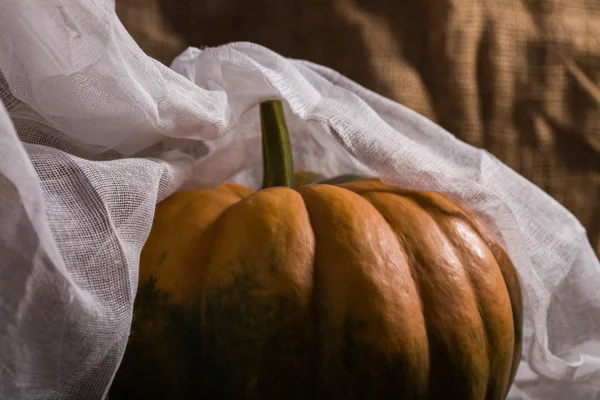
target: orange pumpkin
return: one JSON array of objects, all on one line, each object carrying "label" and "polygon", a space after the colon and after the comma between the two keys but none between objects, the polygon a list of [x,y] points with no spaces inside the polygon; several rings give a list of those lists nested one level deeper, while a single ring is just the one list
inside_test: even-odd
[{"label": "orange pumpkin", "polygon": [[[505,399],[520,360],[522,314],[521,293],[516,271],[510,259],[477,217],[443,194],[411,191],[386,185],[376,179],[365,179],[336,185],[310,184],[294,188],[292,160],[280,102],[266,102],[261,105],[266,188],[256,191],[241,185],[227,183],[212,189],[199,189],[177,193],[158,205],[152,230],[140,257],[140,285],[129,348],[116,381],[122,388],[112,393],[143,393],[135,386],[136,371],[157,370],[143,373],[147,399],[151,392],[159,398],[254,399]],[[148,286],[155,296],[139,297]],[[134,346],[138,363],[127,356]]]}]

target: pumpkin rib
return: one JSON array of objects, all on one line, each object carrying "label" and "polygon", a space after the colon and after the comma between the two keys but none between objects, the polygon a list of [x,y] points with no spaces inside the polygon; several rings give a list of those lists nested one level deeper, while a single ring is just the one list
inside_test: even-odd
[{"label": "pumpkin rib", "polygon": [[[358,194],[373,205],[378,211],[381,214],[387,225],[394,233],[400,246],[404,252],[407,259],[410,273],[416,289],[421,310],[425,310],[425,304],[423,300],[423,296],[425,292],[420,278],[419,277],[413,266],[416,261],[413,253],[407,250],[409,246],[407,244],[404,236],[399,233],[397,229],[392,223],[387,213],[382,213],[380,208],[377,206],[377,202],[370,195],[381,192],[374,190],[364,192],[352,191]],[[427,351],[430,352],[431,344],[429,334],[429,329],[425,329],[425,335],[427,342]],[[429,364],[431,363],[431,359],[429,359]],[[396,194],[395,192],[390,194]]]},{"label": "pumpkin rib", "polygon": [[516,271],[510,259],[502,247],[493,241],[489,241],[489,245],[497,261],[504,279],[505,284],[509,295],[513,315],[514,337],[514,346],[511,367],[511,371],[509,377],[509,383],[504,394],[505,398],[507,396],[511,386],[514,381],[521,358],[523,334],[523,305],[519,279]]},{"label": "pumpkin rib", "polygon": [[[314,332],[319,333],[322,328],[321,323],[323,316],[323,310],[319,306],[321,303],[322,290],[319,289],[318,271],[317,259],[319,251],[318,241],[315,232],[315,228],[312,217],[304,196],[299,188],[302,186],[310,186],[315,184],[307,180],[306,183],[302,181],[296,184],[295,190],[300,194],[305,209],[309,217],[308,222],[314,238],[314,246],[312,258],[313,271],[312,280],[312,285],[313,289],[310,300],[310,312],[314,317],[313,326]],[[314,343],[315,355],[313,369],[319,372],[319,368],[322,363],[322,356],[324,350],[322,341],[318,340]],[[322,374],[317,372],[315,374],[315,386],[318,399],[319,392],[325,383]],[[302,173],[312,174],[309,170],[296,172],[295,179]],[[303,180],[306,176],[300,175]]]},{"label": "pumpkin rib", "polygon": [[474,230],[487,245],[491,251],[497,263],[503,277],[503,281],[509,296],[513,318],[513,330],[514,343],[511,367],[508,384],[503,397],[506,397],[511,386],[514,381],[521,358],[523,330],[523,304],[520,283],[517,271],[505,250],[493,237],[492,233],[487,229],[481,221],[474,217],[473,212],[465,208],[464,204],[456,203],[454,205],[464,217]]},{"label": "pumpkin rib", "polygon": [[255,192],[231,206],[219,219],[209,263],[203,302],[203,339],[206,344],[203,362],[211,371],[210,375],[214,382],[207,381],[204,394],[209,398],[239,398],[243,395],[280,399],[291,388],[293,392],[288,398],[312,398],[311,393],[317,386],[305,383],[315,377],[311,363],[314,356],[314,341],[312,322],[313,269],[314,236],[308,224],[308,214],[302,215],[303,204],[298,193],[289,188],[275,187]]},{"label": "pumpkin rib", "polygon": [[502,398],[506,397],[514,380],[521,359],[522,339],[522,306],[521,289],[516,270],[510,259],[502,247],[496,241],[491,238],[491,234],[481,221],[474,217],[472,212],[466,209],[462,204],[454,202],[450,205],[454,210],[442,209],[428,202],[422,205],[429,208],[436,213],[459,218],[464,222],[468,224],[471,228],[487,246],[490,250],[497,264],[499,270],[503,277],[502,281],[510,302],[513,326],[513,353],[510,361],[511,365],[510,371]]},{"label": "pumpkin rib", "polygon": [[[502,246],[492,239],[492,234],[478,221],[474,219],[473,223],[484,240],[488,245],[494,255],[503,276],[503,280],[509,295],[513,316],[514,336],[515,346],[514,346],[512,363],[510,375],[509,384],[505,394],[506,397],[511,386],[514,381],[521,358],[523,331],[523,303],[520,283],[517,271],[508,255]],[[468,215],[468,210],[462,210]]]},{"label": "pumpkin rib", "polygon": [[[407,244],[406,251],[411,252],[416,265],[426,266],[434,260],[414,243],[420,242],[419,246],[424,246],[418,239],[420,230],[425,229],[431,234],[431,226],[423,227],[424,221],[419,223],[409,222],[420,216],[434,223],[432,216],[418,205],[413,199],[394,193],[385,192],[381,193],[372,192],[365,195],[377,204],[377,208],[382,215],[387,214],[389,222],[400,237],[404,238]],[[431,349],[431,366],[433,379],[452,376],[453,371],[461,369],[449,365],[442,367],[439,360],[451,359],[448,355],[440,356],[448,351],[454,351],[448,341],[457,328],[456,323],[443,322],[449,317],[436,317],[436,307],[441,307],[439,300],[441,293],[432,293],[431,279],[436,279],[434,275],[430,275],[436,270],[431,268],[415,272],[421,283],[423,300],[432,300],[438,298],[437,302],[424,301],[424,312],[428,326],[429,341]],[[466,388],[472,388],[475,383],[474,378],[481,375],[481,365],[477,367],[472,363],[474,375],[455,376],[452,381],[430,382],[438,391],[445,387],[444,392],[432,393],[434,398],[440,397],[451,398],[446,387],[451,385],[455,391],[452,395],[462,399],[479,399],[484,397],[488,378],[479,381],[479,388],[477,392],[465,392]],[[470,318],[473,330],[469,339],[460,343],[467,343],[473,339],[473,334],[483,331],[483,322],[476,305],[476,301],[471,287],[466,283],[467,288],[463,288],[463,295],[470,299],[459,302],[462,306],[455,309],[464,311],[460,315]],[[478,351],[480,355],[480,362],[487,366],[489,362],[486,354],[478,345],[467,350],[474,361],[474,351]],[[469,314],[464,314],[465,304],[471,304],[473,309]],[[431,325],[434,318],[443,318],[435,323],[440,325]],[[448,300],[453,299],[459,292],[455,292]],[[410,234],[406,234],[405,229],[411,229]],[[445,237],[442,231],[438,231],[441,237]],[[467,279],[465,270],[463,271],[464,279]],[[466,328],[463,322],[462,330]],[[485,339],[481,337],[482,345]]]},{"label": "pumpkin rib", "polygon": [[[494,333],[503,331],[497,325],[502,323],[498,314],[507,309],[497,309],[497,299],[486,298],[487,292],[490,288],[489,284],[479,282],[481,279],[477,277],[477,267],[469,266],[473,262],[468,254],[463,251],[457,252],[470,283],[470,287],[473,292],[484,330],[487,350],[489,367],[490,371],[488,381],[486,399],[492,400],[501,399],[500,395],[507,386],[509,378],[508,375],[502,376],[500,371],[506,371],[508,365],[512,364],[512,355],[507,359],[502,359],[503,354],[502,349],[508,346],[514,347],[513,341],[509,344],[501,342],[505,335],[494,337]],[[451,222],[447,222],[438,217],[437,221],[440,228],[444,231],[447,238],[456,246],[460,246],[462,242],[455,240],[456,232],[451,231]],[[504,306],[509,308],[511,312],[509,318],[512,326],[512,309],[507,289],[502,281],[503,279],[496,261],[486,244],[483,248],[490,252],[489,257],[494,260],[495,265],[491,269],[497,268],[499,277],[496,278],[496,282],[500,282],[503,286],[508,304]],[[433,210],[433,214],[444,215]],[[481,263],[481,265],[486,265],[486,263]],[[483,285],[483,288],[478,287]]]},{"label": "pumpkin rib", "polygon": [[[196,300],[186,298],[193,281],[202,282],[202,276],[204,272],[187,263],[172,265],[171,256],[181,257],[187,249],[185,245],[186,241],[181,238],[192,226],[196,229],[192,236],[197,240],[204,241],[211,233],[212,226],[230,206],[238,201],[238,196],[216,189],[198,189],[194,191],[176,193],[171,199],[178,200],[183,203],[173,202],[161,203],[156,213],[160,216],[156,218],[157,222],[152,228],[140,256],[140,263],[146,266],[140,269],[139,281],[144,284],[152,274],[157,280],[156,288],[172,294],[174,302],[184,301],[188,303]],[[209,214],[206,207],[195,208],[199,206],[197,196],[204,195],[206,201],[213,200],[208,203],[215,207]],[[173,235],[175,229],[177,230],[176,235],[180,239],[177,242],[166,241],[162,240],[163,236]],[[172,285],[174,281],[187,288],[176,290]],[[172,221],[183,221],[188,226],[172,225]],[[167,243],[167,248],[159,249],[155,243]],[[198,230],[198,219],[203,226],[203,230]],[[173,272],[164,271],[170,265]],[[192,218],[201,215],[200,219]],[[187,214],[187,218],[181,217]],[[212,221],[206,219],[212,217]]]},{"label": "pumpkin rib", "polygon": [[[459,263],[462,276],[466,283],[465,285],[467,298],[472,299],[468,303],[474,304],[475,318],[473,329],[477,332],[482,332],[481,337],[481,343],[485,349],[480,352],[484,359],[482,361],[486,366],[485,378],[483,380],[487,391],[491,375],[489,352],[489,336],[486,328],[486,324],[481,312],[479,299],[473,285],[473,280],[471,275],[465,265],[465,261],[462,256],[460,251],[457,251],[455,244],[444,229],[440,225],[438,219],[434,217],[430,211],[424,208],[423,211],[429,216],[436,227],[439,231],[440,236],[450,244],[452,245],[450,250]],[[416,201],[415,196],[405,196],[420,206],[420,204]],[[473,398],[479,399],[479,395]],[[481,367],[480,371],[484,370]]]},{"label": "pumpkin rib", "polygon": [[224,209],[238,199],[213,188],[176,193],[158,205],[152,227],[140,255],[139,285],[135,300],[131,334],[128,345],[111,391],[111,397],[126,399],[135,398],[188,398],[188,391],[198,387],[198,379],[202,374],[197,359],[202,350],[200,329],[201,319],[196,302],[200,297],[195,285],[202,281],[201,254],[205,252],[213,221]]},{"label": "pumpkin rib", "polygon": [[[420,398],[426,393],[428,372],[422,373],[428,364],[421,359],[427,352],[425,325],[414,283],[407,262],[401,270],[398,261],[405,258],[393,231],[386,226],[382,216],[370,202],[358,195],[335,186],[325,185],[312,185],[299,188],[307,206],[316,238],[315,271],[320,300],[329,299],[329,305],[320,319],[321,327],[321,337],[327,353],[321,352],[321,357],[325,356],[328,363],[325,367],[327,388],[335,387],[337,391],[325,393],[324,398]],[[355,375],[361,377],[361,381],[349,385],[346,380]],[[368,394],[364,392],[365,387],[371,388]],[[344,363],[342,356],[350,356]],[[351,321],[350,328],[343,325]],[[358,299],[355,293],[363,293]],[[351,375],[343,379],[345,372]]]},{"label": "pumpkin rib", "polygon": [[[461,222],[466,223],[482,242],[486,244],[474,225],[446,196],[438,193],[425,193],[421,196],[413,193],[410,197],[431,215],[438,227],[455,247],[459,246],[463,246],[463,241],[456,241],[456,233],[451,231],[451,227],[449,221],[445,221],[443,217],[459,218]],[[492,315],[487,318],[484,317],[484,311],[481,307],[485,300],[476,288],[477,284],[474,275],[476,272],[473,268],[468,268],[469,261],[464,253],[459,251],[455,253],[459,258],[467,277],[469,281],[469,286],[475,299],[480,318],[484,329],[486,352],[489,355],[492,350],[491,336],[494,330],[490,328],[490,320],[494,320],[496,316]],[[498,393],[496,386],[505,387],[506,382],[497,383],[498,377],[496,370],[496,366],[492,357],[488,357],[489,376],[488,381],[486,395],[485,399],[496,400],[492,397],[494,393]],[[500,370],[505,369],[504,366],[500,366]],[[497,262],[495,267],[499,268]]]}]

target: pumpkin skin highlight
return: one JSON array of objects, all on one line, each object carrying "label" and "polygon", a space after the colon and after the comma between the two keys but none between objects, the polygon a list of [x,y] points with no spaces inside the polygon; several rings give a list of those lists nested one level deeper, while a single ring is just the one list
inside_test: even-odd
[{"label": "pumpkin skin highlight", "polygon": [[152,230],[141,254],[139,284],[153,280],[157,291],[169,294],[169,303],[197,312],[199,353],[194,357],[201,375],[190,387],[170,388],[171,394],[195,393],[193,398],[301,398],[502,399],[506,396],[520,358],[521,336],[521,295],[516,272],[508,257],[476,218],[442,194],[408,191],[386,185],[375,178],[338,185],[303,185],[296,190],[278,186],[257,191],[235,184],[178,193],[158,205]]}]

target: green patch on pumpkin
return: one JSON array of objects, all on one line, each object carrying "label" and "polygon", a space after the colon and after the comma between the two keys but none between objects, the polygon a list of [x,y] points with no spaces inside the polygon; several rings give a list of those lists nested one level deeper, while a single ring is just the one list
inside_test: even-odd
[{"label": "green patch on pumpkin", "polygon": [[201,376],[201,316],[197,309],[185,308],[171,301],[169,294],[156,288],[156,279],[152,277],[147,281],[139,286],[135,302],[131,331],[125,354],[109,394],[110,400],[131,399],[188,399],[197,398],[201,390],[198,380]]},{"label": "green patch on pumpkin", "polygon": [[[255,277],[259,274],[248,273],[236,275],[234,285],[221,287],[208,285],[204,315],[205,319],[203,365],[210,374],[210,379],[205,380],[204,394],[206,399],[303,399],[314,398],[315,390],[314,374],[315,360],[313,330],[309,312],[293,294],[273,294],[270,287]],[[276,274],[279,268],[272,263],[264,268],[271,274]],[[257,271],[250,266],[246,266],[247,271]]]}]

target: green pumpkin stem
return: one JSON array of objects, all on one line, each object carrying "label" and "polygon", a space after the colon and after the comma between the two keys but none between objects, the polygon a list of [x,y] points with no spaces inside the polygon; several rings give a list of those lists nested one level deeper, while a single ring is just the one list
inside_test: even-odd
[{"label": "green pumpkin stem", "polygon": [[289,135],[284,115],[282,104],[280,101],[273,100],[260,103],[261,126],[262,136],[263,170],[263,188],[278,186],[283,186],[291,188],[295,188],[294,179],[294,173],[293,160]]}]

